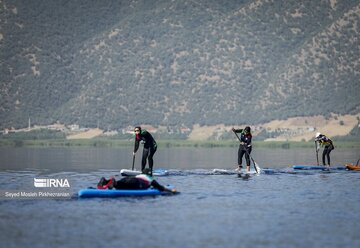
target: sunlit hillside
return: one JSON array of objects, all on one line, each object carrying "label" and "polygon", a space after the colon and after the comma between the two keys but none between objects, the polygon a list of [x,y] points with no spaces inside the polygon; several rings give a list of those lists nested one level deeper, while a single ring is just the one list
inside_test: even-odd
[{"label": "sunlit hillside", "polygon": [[166,0],[82,1],[43,1],[1,0],[0,5],[0,96],[0,128],[26,127],[30,117],[33,124],[42,125],[56,123],[73,124],[106,130],[113,130],[137,124],[146,124],[157,126],[191,128],[195,125],[203,126],[257,124],[297,117],[322,116],[329,119],[332,114],[360,114],[359,51],[360,3],[356,1],[300,0],[283,1],[271,0],[231,0],[227,1],[199,0],[170,1]]}]

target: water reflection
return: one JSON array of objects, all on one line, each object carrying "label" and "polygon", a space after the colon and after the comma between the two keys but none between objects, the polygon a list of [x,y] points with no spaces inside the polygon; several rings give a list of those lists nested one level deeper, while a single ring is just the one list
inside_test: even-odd
[{"label": "water reflection", "polygon": [[[21,170],[28,169],[49,170],[54,172],[61,171],[89,171],[102,169],[105,170],[119,170],[125,168],[131,168],[132,162],[132,147],[127,148],[0,148],[0,170]],[[156,168],[174,169],[208,169],[219,168],[228,169],[235,168],[237,159],[237,147],[215,148],[160,148],[155,154],[154,159]],[[316,156],[314,150],[306,148],[298,149],[257,149],[255,148],[251,154],[255,161],[263,168],[284,168],[292,166],[294,164],[316,164]],[[331,157],[333,165],[342,165],[348,162],[355,163],[360,156],[360,152],[356,149],[337,149],[332,152]],[[142,150],[140,149],[136,156],[135,167],[140,168]]]}]

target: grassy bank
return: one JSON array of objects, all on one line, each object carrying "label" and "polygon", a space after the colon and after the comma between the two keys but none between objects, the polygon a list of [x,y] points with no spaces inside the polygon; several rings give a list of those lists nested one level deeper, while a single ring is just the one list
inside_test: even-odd
[{"label": "grassy bank", "polygon": [[[49,140],[0,140],[0,147],[133,147],[135,141],[131,140],[123,140],[101,139],[84,139],[74,140],[58,139],[60,140],[53,139]],[[235,140],[217,141],[200,141],[178,140],[158,140],[158,147],[201,147],[205,148],[220,147],[237,147],[239,142]],[[280,148],[284,149],[299,148],[314,148],[314,142],[279,142],[273,141],[269,142],[259,141],[254,141],[253,146],[257,148]],[[360,141],[339,141],[335,142],[335,148],[360,148]]]},{"label": "grassy bank", "polygon": [[86,139],[72,140],[60,139],[58,140],[52,139],[50,140],[0,140],[0,146],[5,147],[3,146],[10,147],[120,147],[133,146],[133,142],[125,140],[106,140]]}]

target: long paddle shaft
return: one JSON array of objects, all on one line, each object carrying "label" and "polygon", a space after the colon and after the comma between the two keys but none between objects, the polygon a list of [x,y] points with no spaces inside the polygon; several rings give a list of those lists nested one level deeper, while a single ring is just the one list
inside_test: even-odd
[{"label": "long paddle shaft", "polygon": [[[249,153],[247,149],[246,149],[244,145],[244,148],[247,154],[251,159],[254,165],[254,166],[256,173],[259,173],[257,169],[256,163],[252,157]],[[242,142],[240,138],[236,132],[234,132],[234,133],[240,142]]]},{"label": "long paddle shaft", "polygon": [[135,156],[136,142],[136,137],[135,139],[134,148],[133,157],[132,166],[132,170],[134,170]]},{"label": "long paddle shaft", "polygon": [[135,156],[135,154],[133,154],[133,159],[132,166],[132,170],[134,170]]},{"label": "long paddle shaft", "polygon": [[318,153],[317,144],[315,140],[315,147],[317,162],[318,167],[319,166],[319,162]]}]

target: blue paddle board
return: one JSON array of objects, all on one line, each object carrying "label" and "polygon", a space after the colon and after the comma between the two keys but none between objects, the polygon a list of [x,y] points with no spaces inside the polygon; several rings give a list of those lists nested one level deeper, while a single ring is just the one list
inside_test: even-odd
[{"label": "blue paddle board", "polygon": [[[173,194],[173,193],[165,191],[160,191],[157,189],[151,188],[144,190],[125,190],[111,189],[113,190],[107,189],[99,189],[90,188],[86,189],[81,189],[78,193],[78,197],[83,198],[90,198],[97,197],[106,198],[123,197],[144,196],[149,196],[162,195]],[[170,185],[165,186],[170,189],[173,189],[174,187]]]},{"label": "blue paddle board", "polygon": [[309,165],[293,165],[293,169],[296,170],[345,170],[346,168],[342,166],[330,167],[325,166]]}]

